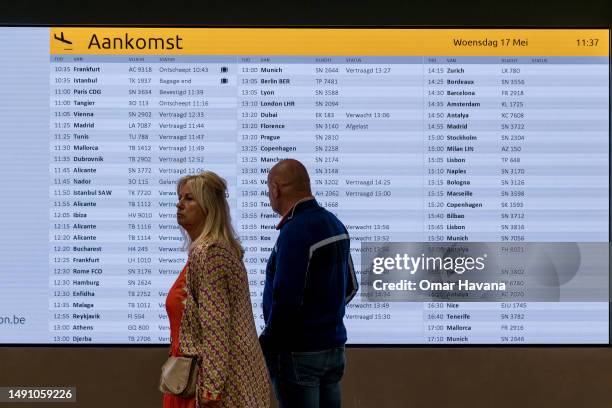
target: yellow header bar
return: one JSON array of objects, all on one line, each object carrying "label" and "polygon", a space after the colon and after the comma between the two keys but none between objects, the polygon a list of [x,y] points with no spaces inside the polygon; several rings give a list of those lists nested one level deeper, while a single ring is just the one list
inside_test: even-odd
[{"label": "yellow header bar", "polygon": [[603,29],[368,29],[290,28],[107,28],[103,27],[77,28],[50,28],[51,54],[147,55],[276,55],[341,56],[609,56],[609,30]]}]

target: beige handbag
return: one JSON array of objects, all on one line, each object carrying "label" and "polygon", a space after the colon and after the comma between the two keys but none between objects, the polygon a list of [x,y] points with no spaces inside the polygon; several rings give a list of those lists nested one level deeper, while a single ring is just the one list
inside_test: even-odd
[{"label": "beige handbag", "polygon": [[197,362],[196,358],[182,357],[176,357],[170,356],[161,368],[161,374],[159,388],[162,393],[173,394],[185,398],[189,398],[195,395],[196,388],[197,366]]}]

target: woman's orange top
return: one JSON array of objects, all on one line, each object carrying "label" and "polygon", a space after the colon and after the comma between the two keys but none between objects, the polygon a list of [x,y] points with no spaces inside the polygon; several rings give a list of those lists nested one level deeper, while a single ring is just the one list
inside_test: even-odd
[{"label": "woman's orange top", "polygon": [[[170,354],[173,356],[180,356],[179,349],[179,335],[182,316],[185,308],[185,302],[187,297],[185,275],[189,264],[188,262],[178,276],[175,282],[169,291],[166,300],[166,309],[170,324],[171,349]],[[195,396],[189,399],[182,398],[171,394],[164,394],[163,401],[163,408],[196,408],[196,400]]]}]

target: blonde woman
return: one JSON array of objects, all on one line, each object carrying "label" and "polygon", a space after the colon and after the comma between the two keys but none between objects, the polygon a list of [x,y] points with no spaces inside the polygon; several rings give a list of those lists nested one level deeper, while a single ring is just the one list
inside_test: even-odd
[{"label": "blonde woman", "polygon": [[257,338],[246,271],[242,260],[243,250],[231,225],[228,203],[226,199],[227,189],[226,181],[211,171],[181,178],[178,183],[177,222],[187,234],[189,246],[188,261],[167,295],[166,306],[170,322],[171,340],[171,356],[196,356],[199,364],[195,397],[187,399],[165,393],[163,403],[163,408],[194,407],[241,407],[255,408],[268,407],[270,403],[268,379],[262,352]]}]

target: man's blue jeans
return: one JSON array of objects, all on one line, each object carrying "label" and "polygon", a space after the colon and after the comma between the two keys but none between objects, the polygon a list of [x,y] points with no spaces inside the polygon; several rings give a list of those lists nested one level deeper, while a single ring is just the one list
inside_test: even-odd
[{"label": "man's blue jeans", "polygon": [[341,392],[340,381],[343,375],[345,366],[345,350],[343,346],[338,348],[309,352],[264,352],[267,365],[276,397],[279,403],[279,408],[339,408],[341,404]]}]

